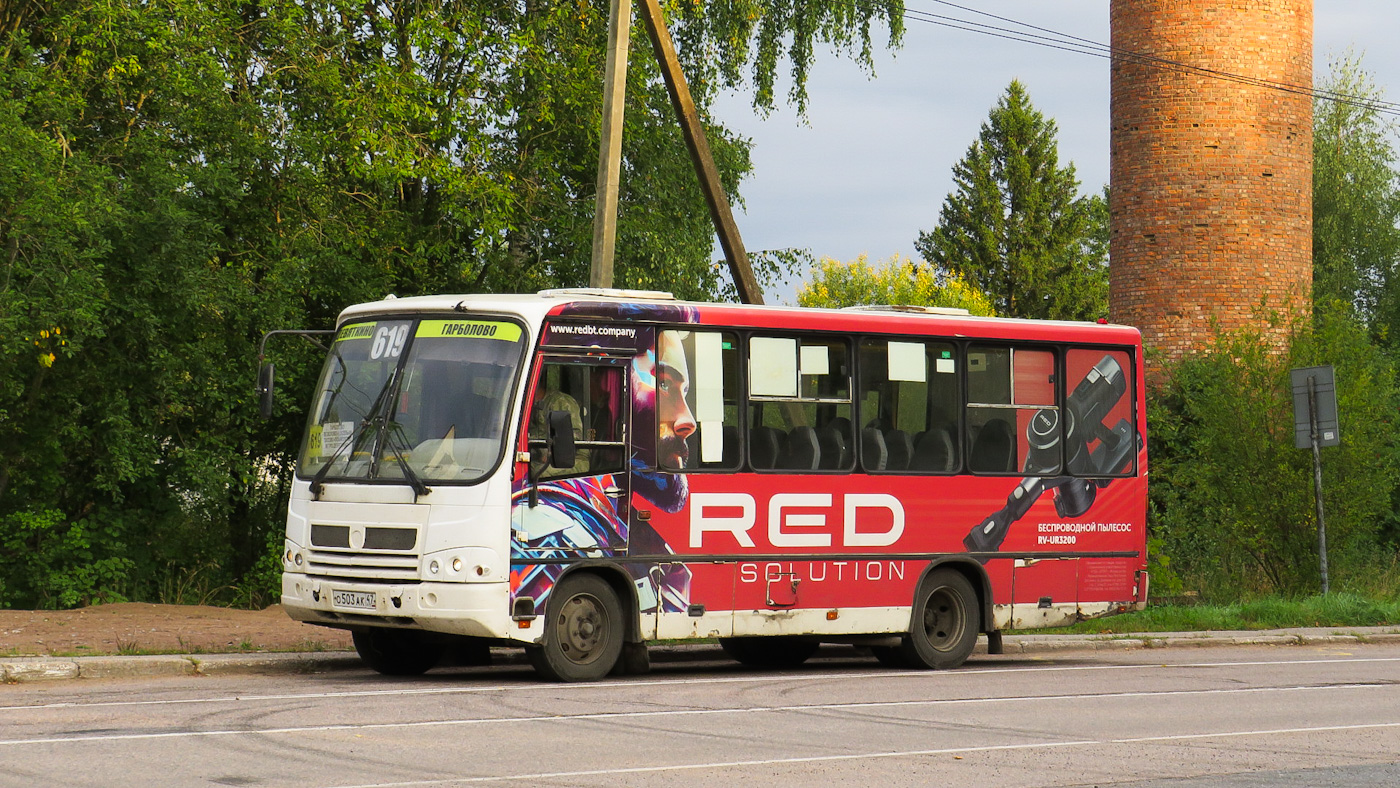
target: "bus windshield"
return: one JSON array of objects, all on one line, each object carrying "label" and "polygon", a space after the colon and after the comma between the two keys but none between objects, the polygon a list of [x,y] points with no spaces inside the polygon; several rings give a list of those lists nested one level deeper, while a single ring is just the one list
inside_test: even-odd
[{"label": "bus windshield", "polygon": [[517,323],[482,319],[392,319],[350,323],[340,327],[323,370],[301,450],[298,470],[299,476],[346,480],[391,480],[420,479],[425,482],[477,482],[496,466],[503,450],[508,406],[524,348],[524,332]]}]

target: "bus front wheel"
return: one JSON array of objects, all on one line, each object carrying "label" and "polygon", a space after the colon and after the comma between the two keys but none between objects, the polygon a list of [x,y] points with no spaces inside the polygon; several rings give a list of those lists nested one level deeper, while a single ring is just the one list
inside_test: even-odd
[{"label": "bus front wheel", "polygon": [[971,654],[976,644],[980,619],[977,594],[965,576],[953,569],[939,569],[932,572],[921,585],[915,597],[910,631],[897,648],[900,662],[915,668],[948,669],[960,666]]},{"label": "bus front wheel", "polygon": [[603,579],[593,575],[575,575],[564,578],[554,589],[548,602],[543,643],[527,648],[529,659],[538,673],[551,680],[569,682],[599,680],[610,673],[619,659],[623,644],[624,627],[621,606],[614,591]]},{"label": "bus front wheel", "polygon": [[429,639],[421,632],[409,630],[371,629],[351,633],[356,652],[367,666],[380,674],[395,676],[410,676],[421,675],[438,664],[446,651],[446,644]]}]

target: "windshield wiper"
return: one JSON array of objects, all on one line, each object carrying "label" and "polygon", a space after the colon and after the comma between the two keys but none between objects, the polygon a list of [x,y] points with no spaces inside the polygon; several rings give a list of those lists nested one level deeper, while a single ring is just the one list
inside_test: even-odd
[{"label": "windshield wiper", "polygon": [[369,433],[369,428],[378,421],[385,402],[391,390],[395,388],[394,384],[398,376],[397,367],[387,379],[360,423],[340,445],[313,477],[310,486],[313,500],[318,500],[324,488],[324,480],[334,463],[348,447],[351,451],[351,457]]},{"label": "windshield wiper", "polygon": [[[393,404],[398,398],[398,393],[402,384],[402,377],[398,374],[401,370],[397,369],[386,384],[389,388],[387,397],[381,402],[377,401],[371,412],[371,418],[377,416],[380,424],[379,440],[373,451],[373,458],[371,462],[371,478],[378,478],[379,474],[378,468],[385,448],[393,452],[395,458],[415,494],[415,499],[428,494],[432,491],[418,476],[404,457],[405,450],[412,453],[401,433],[403,426],[392,420]],[[396,438],[398,442],[397,448],[393,443]]]},{"label": "windshield wiper", "polygon": [[[404,453],[411,453],[411,449],[402,435],[403,427],[396,422],[390,422],[385,425],[384,435],[389,448],[404,474],[405,478],[414,491],[417,498],[430,494],[432,489],[423,482],[411,465],[404,457]],[[397,446],[393,445],[397,441]]]}]

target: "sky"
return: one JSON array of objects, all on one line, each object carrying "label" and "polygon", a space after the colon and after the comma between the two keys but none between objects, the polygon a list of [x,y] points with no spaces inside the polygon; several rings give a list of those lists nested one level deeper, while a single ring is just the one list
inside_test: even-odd
[{"label": "sky", "polygon": [[[867,253],[872,262],[898,254],[918,258],[913,241],[935,226],[940,206],[951,189],[951,171],[977,136],[981,125],[1013,79],[1023,82],[1035,107],[1057,123],[1060,163],[1073,162],[1084,193],[1098,192],[1109,180],[1109,60],[931,24],[908,18],[902,49],[889,50],[880,31],[873,79],[851,60],[824,53],[809,73],[809,108],[805,120],[784,104],[765,118],[754,113],[751,92],[723,95],[712,110],[717,120],[753,142],[753,171],[740,187],[745,204],[734,209],[745,247],[751,251],[788,248],[808,249],[817,258],[830,257],[847,261]],[[1394,0],[1314,0],[1314,76],[1320,81],[1331,59],[1351,48],[1363,55],[1362,64],[1391,101],[1400,101],[1400,5]],[[1107,45],[1109,39],[1108,0],[957,0],[958,5]],[[1007,25],[933,0],[905,0],[908,10]],[[794,303],[797,281],[767,290],[768,303]]]}]

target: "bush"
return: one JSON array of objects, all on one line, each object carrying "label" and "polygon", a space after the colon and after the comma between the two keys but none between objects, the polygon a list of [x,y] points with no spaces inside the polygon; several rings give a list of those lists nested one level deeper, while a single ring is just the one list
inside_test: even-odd
[{"label": "bush", "polygon": [[[1291,368],[1329,364],[1335,365],[1342,446],[1322,450],[1324,500],[1331,586],[1335,590],[1363,590],[1377,587],[1376,574],[1393,569],[1394,546],[1387,538],[1400,471],[1394,437],[1397,390],[1395,366],[1341,304],[1322,307],[1315,324],[1303,317],[1287,325],[1275,314],[1260,322],[1263,328],[1216,334],[1208,349],[1167,367],[1165,384],[1153,393],[1149,407],[1152,474],[1149,527],[1187,589],[1196,590],[1203,599],[1230,600],[1272,593],[1290,595],[1314,593],[1320,586],[1311,452],[1295,449],[1290,376]],[[1287,339],[1283,350],[1275,339],[1282,333]]]},{"label": "bush", "polygon": [[65,608],[95,603],[125,601],[122,589],[128,586],[134,563],[121,554],[123,546],[120,534],[107,528],[104,540],[94,539],[90,521],[67,522],[61,512],[49,509],[12,512],[0,519],[0,607]]}]

